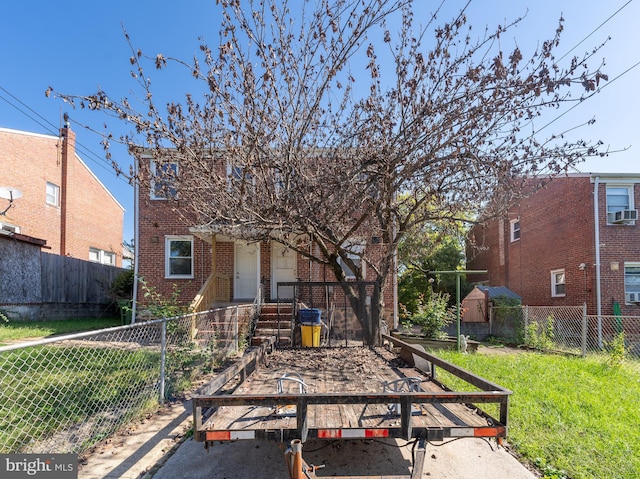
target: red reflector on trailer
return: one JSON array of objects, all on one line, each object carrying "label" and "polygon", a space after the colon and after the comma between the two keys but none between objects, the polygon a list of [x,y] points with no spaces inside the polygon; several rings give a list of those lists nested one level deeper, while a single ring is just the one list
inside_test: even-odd
[{"label": "red reflector on trailer", "polygon": [[230,440],[231,438],[230,431],[207,431],[205,437],[206,441],[223,441]]},{"label": "red reflector on trailer", "polygon": [[389,437],[389,433],[388,429],[366,429],[365,433],[365,437],[369,438],[370,437],[374,437],[378,438],[381,437],[385,437],[383,438]]},{"label": "red reflector on trailer", "polygon": [[327,439],[337,439],[342,437],[341,430],[337,429],[319,429],[318,432],[318,438]]},{"label": "red reflector on trailer", "polygon": [[494,437],[498,436],[498,428],[492,427],[487,427],[485,428],[475,428],[474,431],[474,436],[477,437]]}]

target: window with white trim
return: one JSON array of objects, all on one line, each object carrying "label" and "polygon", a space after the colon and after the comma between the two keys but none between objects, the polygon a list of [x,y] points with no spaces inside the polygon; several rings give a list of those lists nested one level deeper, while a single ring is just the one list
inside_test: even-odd
[{"label": "window with white trim", "polygon": [[55,184],[50,182],[46,182],[46,204],[57,207],[61,206],[60,205],[60,187]]},{"label": "window with white trim", "polygon": [[613,224],[614,220],[614,216],[616,212],[634,209],[633,186],[631,185],[619,185],[607,185],[606,190],[607,224]]},{"label": "window with white trim", "polygon": [[235,187],[245,187],[248,185],[252,187],[255,185],[255,179],[249,170],[241,166],[229,164],[228,162],[227,167],[227,178],[229,190]]},{"label": "window with white trim", "polygon": [[510,220],[510,234],[511,242],[517,241],[520,240],[520,218],[516,218],[518,219]]},{"label": "window with white trim", "polygon": [[150,164],[151,177],[150,192],[150,198],[156,200],[163,200],[175,198],[177,194],[177,191],[175,185],[178,173],[178,165],[174,162],[157,162],[152,160]]},{"label": "window with white trim", "polygon": [[625,300],[626,303],[640,303],[640,262],[633,263],[624,263],[624,278]]},{"label": "window with white trim", "polygon": [[551,297],[565,297],[565,269],[559,269],[551,271]]},{"label": "window with white trim", "polygon": [[20,233],[20,227],[16,225],[5,222],[0,221],[0,230],[18,234]]},{"label": "window with white trim", "polygon": [[165,236],[165,278],[193,278],[193,236]]},{"label": "window with white trim", "polygon": [[115,266],[116,262],[116,255],[115,253],[91,247],[89,250],[89,261],[95,262],[103,264]]},{"label": "window with white trim", "polygon": [[[350,261],[352,261],[355,267],[360,268],[362,272],[362,279],[366,278],[366,266],[362,259],[365,249],[365,242],[351,241],[342,246],[346,251],[346,255]],[[355,279],[355,274],[343,258],[338,257],[338,262],[345,274],[345,279]]]}]

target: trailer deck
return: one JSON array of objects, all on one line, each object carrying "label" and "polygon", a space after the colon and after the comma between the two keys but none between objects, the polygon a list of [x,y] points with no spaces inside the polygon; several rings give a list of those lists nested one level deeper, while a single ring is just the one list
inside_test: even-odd
[{"label": "trailer deck", "polygon": [[[264,358],[264,363],[243,380],[231,395],[200,394],[194,397],[195,439],[209,444],[215,441],[243,439],[270,439],[284,442],[299,439],[303,442],[310,438],[324,439],[388,437],[411,439],[441,440],[456,437],[505,437],[507,428],[508,391],[398,340],[385,335],[390,344],[401,349],[406,359],[407,353],[426,359],[431,365],[430,371],[422,371],[408,365],[394,352],[384,348],[322,348],[277,350]],[[446,390],[435,378],[436,365],[468,381],[481,390],[461,393]],[[496,419],[482,412],[478,404],[500,403],[500,417]]]}]

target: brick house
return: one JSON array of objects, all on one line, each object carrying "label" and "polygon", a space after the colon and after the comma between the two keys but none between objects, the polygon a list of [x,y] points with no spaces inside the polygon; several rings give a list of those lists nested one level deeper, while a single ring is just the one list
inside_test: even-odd
[{"label": "brick house", "polygon": [[472,228],[467,256],[469,269],[489,271],[485,276],[478,275],[479,282],[492,285],[504,285],[521,296],[523,305],[563,306],[587,304],[589,314],[614,314],[614,305],[619,305],[622,313],[628,315],[640,315],[640,223],[637,219],[637,206],[640,202],[640,174],[585,174],[577,173],[554,179],[547,186],[534,192],[502,216],[476,225]]},{"label": "brick house", "polygon": [[[76,136],[68,127],[63,127],[59,136],[46,135],[0,128],[0,163],[3,167],[0,177],[0,185],[15,188],[22,192],[22,197],[14,201],[5,214],[0,216],[0,228],[25,235],[45,239],[50,253],[117,266],[121,266],[123,257],[122,237],[123,231],[124,209],[78,155],[75,150]],[[8,201],[0,198],[0,212],[8,207]]]},{"label": "brick house", "polygon": [[[277,288],[277,282],[315,282],[336,281],[334,273],[329,269],[316,263],[275,241],[248,242],[225,234],[216,233],[215,227],[200,227],[181,219],[174,209],[175,205],[162,193],[156,190],[153,185],[149,187],[138,186],[137,196],[138,212],[138,277],[164,295],[170,295],[175,287],[180,293],[180,301],[188,305],[198,296],[206,295],[207,285],[211,284],[215,294],[205,299],[204,307],[208,309],[214,303],[237,302],[252,302],[261,290],[263,302],[290,299],[291,287]],[[385,309],[384,315],[391,327],[395,320],[395,309],[394,282],[389,281],[390,286],[382,292]],[[370,257],[379,248],[380,238],[370,237],[363,241],[362,246]],[[157,170],[153,160],[148,164],[140,169],[151,173]],[[138,300],[143,302],[142,291],[138,291]]]}]

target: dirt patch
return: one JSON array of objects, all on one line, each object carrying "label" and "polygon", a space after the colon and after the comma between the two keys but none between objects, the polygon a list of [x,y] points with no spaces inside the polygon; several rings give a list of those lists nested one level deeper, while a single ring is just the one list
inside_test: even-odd
[{"label": "dirt patch", "polygon": [[477,351],[477,354],[492,355],[510,355],[521,354],[529,352],[527,349],[515,347],[503,346],[490,346],[480,345]]}]

